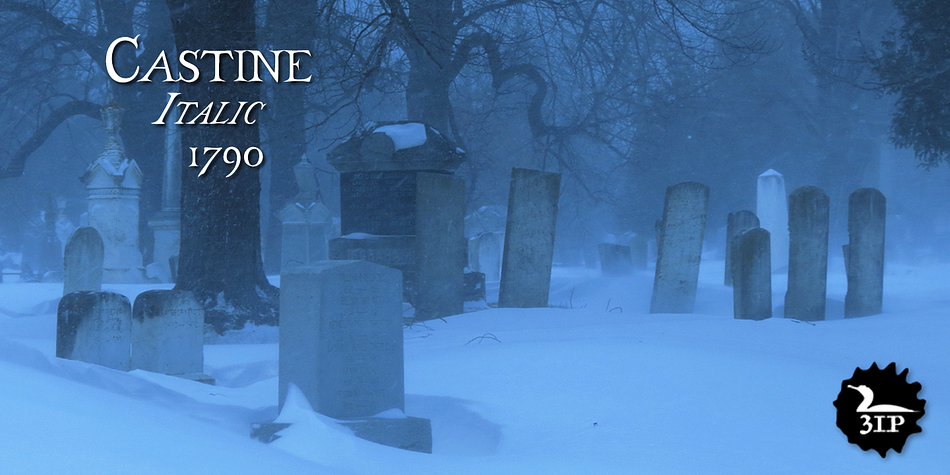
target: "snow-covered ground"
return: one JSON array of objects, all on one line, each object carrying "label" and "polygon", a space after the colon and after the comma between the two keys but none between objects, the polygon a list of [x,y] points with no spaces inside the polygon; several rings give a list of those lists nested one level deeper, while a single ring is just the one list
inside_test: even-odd
[{"label": "snow-covered ground", "polygon": [[[652,271],[621,279],[602,278],[596,270],[555,268],[549,309],[483,309],[405,330],[406,413],[432,419],[434,454],[413,453],[368,443],[308,409],[305,400],[287,404],[283,418],[296,422],[269,446],[248,438],[250,423],[277,418],[277,347],[275,343],[205,345],[205,372],[217,378],[217,387],[137,370],[126,373],[55,357],[55,306],[62,284],[0,284],[0,474],[267,474],[324,473],[385,474],[559,474],[648,473],[797,474],[950,473],[950,266],[887,268],[884,315],[842,320],[845,283],[840,260],[830,265],[828,321],[811,324],[776,318],[759,322],[733,320],[731,290],[722,285],[722,261],[703,261],[695,315],[648,315]],[[850,444],[835,424],[835,401],[842,381],[876,361],[881,367],[893,361],[924,387],[919,396],[927,401],[922,433],[912,435],[901,454],[890,452],[885,459]],[[773,303],[779,312],[784,296],[785,276],[775,276]],[[150,286],[104,286],[132,297]]]}]

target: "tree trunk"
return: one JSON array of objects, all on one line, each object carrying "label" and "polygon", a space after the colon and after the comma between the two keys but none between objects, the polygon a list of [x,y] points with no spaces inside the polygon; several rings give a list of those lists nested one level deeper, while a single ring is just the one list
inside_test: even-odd
[{"label": "tree trunk", "polygon": [[[177,289],[195,291],[205,304],[207,321],[218,333],[243,327],[246,322],[272,325],[277,323],[277,290],[267,282],[263,268],[260,243],[260,190],[259,169],[244,167],[230,178],[226,178],[232,167],[218,160],[203,177],[197,177],[199,169],[188,167],[191,155],[190,147],[197,147],[200,153],[206,147],[236,147],[242,151],[260,146],[258,124],[246,125],[240,119],[237,125],[183,125],[182,132],[183,164],[181,194],[181,245]],[[254,0],[167,0],[171,11],[172,25],[178,50],[256,50]],[[203,77],[195,83],[180,83],[181,100],[198,102],[201,109],[211,102],[257,101],[260,97],[260,83],[235,83],[236,71],[235,62],[222,57],[222,76],[224,83],[210,82],[214,69],[209,56],[198,64]],[[199,166],[208,158],[199,155]]]},{"label": "tree trunk", "polygon": [[449,128],[451,109],[449,98],[449,88],[454,76],[451,72],[451,62],[457,34],[453,16],[451,0],[408,0],[408,14],[411,31],[406,31],[407,37],[403,46],[410,64],[406,93],[407,119],[422,122],[451,137],[455,136],[457,132]]}]

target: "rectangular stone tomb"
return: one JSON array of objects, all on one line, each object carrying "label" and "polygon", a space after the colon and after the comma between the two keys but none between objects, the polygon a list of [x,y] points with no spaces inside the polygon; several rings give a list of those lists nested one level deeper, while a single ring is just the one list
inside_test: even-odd
[{"label": "rectangular stone tomb", "polygon": [[56,347],[56,357],[75,360],[99,365],[123,371],[130,371],[131,321],[131,305],[125,295],[109,292],[78,291],[67,294],[60,301],[57,312]]},{"label": "rectangular stone tomb", "polygon": [[362,233],[377,235],[415,235],[416,219],[416,185],[417,171],[369,171],[367,172],[344,172],[340,174],[341,224],[341,234]]},{"label": "rectangular stone tomb", "polygon": [[197,300],[192,292],[168,290],[151,290],[138,295],[134,301],[131,334],[132,345],[131,352],[132,368],[172,375],[199,374],[203,372],[203,345],[204,311],[203,305]]},{"label": "rectangular stone tomb", "polygon": [[400,272],[394,269],[363,261],[326,261],[315,265],[293,268],[282,276],[280,298],[279,403],[282,408],[290,382],[299,387],[316,412],[338,419],[357,419],[370,417],[390,409],[404,410],[402,289]]}]

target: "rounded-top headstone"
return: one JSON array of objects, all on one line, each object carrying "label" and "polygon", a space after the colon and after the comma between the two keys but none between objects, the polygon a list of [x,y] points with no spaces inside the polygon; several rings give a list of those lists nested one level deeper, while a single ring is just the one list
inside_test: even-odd
[{"label": "rounded-top headstone", "polygon": [[97,292],[101,290],[103,268],[104,248],[103,241],[98,231],[94,228],[88,226],[77,229],[68,240],[65,248],[64,259],[65,274],[64,283],[64,295],[77,291],[90,291]]}]

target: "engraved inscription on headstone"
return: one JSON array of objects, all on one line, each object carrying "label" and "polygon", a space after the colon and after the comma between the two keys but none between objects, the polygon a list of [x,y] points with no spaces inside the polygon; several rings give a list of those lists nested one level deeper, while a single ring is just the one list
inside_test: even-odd
[{"label": "engraved inscription on headstone", "polygon": [[126,297],[118,293],[78,291],[62,296],[57,310],[56,353],[57,357],[82,361],[124,371],[130,371],[131,305]]},{"label": "engraved inscription on headstone", "polygon": [[132,345],[131,352],[132,368],[172,375],[203,372],[203,343],[204,309],[191,291],[151,290],[138,295],[134,301],[131,334]]},{"label": "engraved inscription on headstone", "polygon": [[336,419],[348,419],[368,417],[390,409],[404,409],[403,350],[401,276],[397,270],[363,261],[326,261],[317,264],[290,269],[281,279],[281,315],[279,357],[279,401],[282,406],[290,382],[298,386],[316,411]]}]

